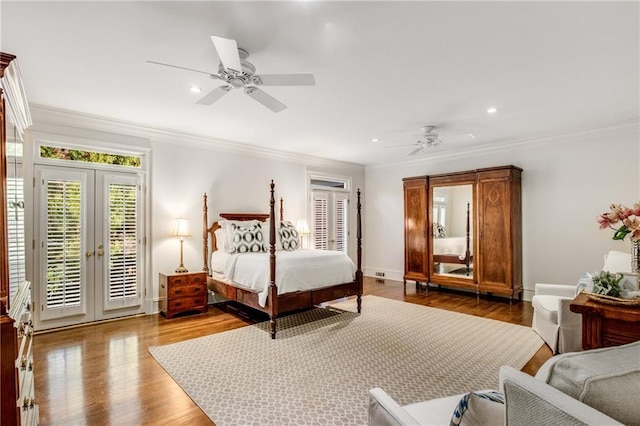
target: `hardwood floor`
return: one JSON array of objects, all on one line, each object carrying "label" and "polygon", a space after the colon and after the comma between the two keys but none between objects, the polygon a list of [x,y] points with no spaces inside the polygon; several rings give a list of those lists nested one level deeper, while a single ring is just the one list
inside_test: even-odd
[{"label": "hardwood floor", "polygon": [[[261,316],[243,317],[229,308],[211,307],[207,313],[166,320],[158,315],[150,315],[39,334],[34,339],[36,397],[40,406],[41,425],[107,425],[170,424],[211,425],[211,421],[191,400],[149,354],[148,347],[173,343],[241,327],[265,319]],[[407,285],[406,295],[400,282],[365,278],[365,293],[418,304],[530,326],[533,312],[530,302],[509,303],[507,299],[482,297],[478,302],[475,295],[446,290],[416,291],[414,284]],[[545,345],[522,370],[532,374],[551,356],[551,351]]]}]

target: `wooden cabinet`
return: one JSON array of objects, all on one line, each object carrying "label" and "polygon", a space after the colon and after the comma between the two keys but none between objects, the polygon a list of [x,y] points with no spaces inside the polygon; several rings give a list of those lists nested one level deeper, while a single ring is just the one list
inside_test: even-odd
[{"label": "wooden cabinet", "polygon": [[205,272],[192,272],[194,273],[159,274],[160,292],[159,309],[166,318],[171,318],[177,314],[188,312],[206,312],[208,307],[207,282],[207,276]]},{"label": "wooden cabinet", "polygon": [[0,325],[2,342],[1,353],[3,367],[2,372],[2,425],[39,425],[39,410],[35,400],[34,370],[33,357],[33,324],[31,316],[30,290],[30,282],[24,282],[20,287],[12,300],[12,306],[7,315],[0,318]]},{"label": "wooden cabinet", "polygon": [[622,345],[640,340],[640,307],[635,306],[611,305],[602,303],[589,299],[586,293],[582,292],[576,296],[570,305],[570,311],[582,314],[582,348],[585,350]]},{"label": "wooden cabinet", "polygon": [[[468,289],[476,292],[493,293],[510,297],[521,296],[522,288],[521,168],[513,166],[505,166],[403,179],[404,192],[405,266],[404,281],[413,281]],[[435,226],[442,228],[443,236],[433,230]],[[443,239],[437,241],[434,235]]]}]

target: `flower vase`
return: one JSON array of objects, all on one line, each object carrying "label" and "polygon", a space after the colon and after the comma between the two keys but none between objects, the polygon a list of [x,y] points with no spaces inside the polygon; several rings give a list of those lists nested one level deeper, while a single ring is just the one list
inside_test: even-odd
[{"label": "flower vase", "polygon": [[637,274],[640,272],[640,240],[631,240],[631,272]]}]

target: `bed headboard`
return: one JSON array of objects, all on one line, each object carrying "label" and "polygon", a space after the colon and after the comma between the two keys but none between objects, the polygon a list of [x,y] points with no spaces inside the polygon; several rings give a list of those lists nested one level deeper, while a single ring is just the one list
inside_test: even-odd
[{"label": "bed headboard", "polygon": [[[203,271],[209,273],[209,253],[211,253],[215,250],[216,242],[215,231],[221,227],[218,221],[214,221],[210,227],[208,225],[208,217],[207,196],[204,192],[203,201]],[[241,221],[258,220],[263,222],[270,218],[270,213],[220,213],[219,216],[226,220]],[[280,220],[283,221],[283,200],[281,197],[280,202]],[[209,245],[209,240],[211,241],[211,245]]]}]

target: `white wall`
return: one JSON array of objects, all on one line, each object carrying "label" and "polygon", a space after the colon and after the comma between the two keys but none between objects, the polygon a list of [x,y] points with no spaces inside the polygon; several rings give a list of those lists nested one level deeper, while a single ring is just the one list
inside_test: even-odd
[{"label": "white wall", "polygon": [[433,174],[512,164],[524,169],[522,177],[523,245],[523,281],[525,289],[525,298],[530,299],[535,282],[553,282],[574,284],[585,271],[596,271],[601,267],[603,254],[612,249],[630,251],[630,242],[611,241],[612,231],[599,230],[595,218],[607,210],[611,203],[631,204],[638,201],[640,190],[638,179],[639,133],[637,124],[629,125],[515,144],[508,150],[489,150],[472,154],[426,159],[388,166],[368,167],[366,173],[367,196],[364,205],[366,217],[364,263],[365,275],[372,275],[377,271],[385,272],[386,277],[402,280],[404,260],[403,219],[403,177]]},{"label": "white wall", "polygon": [[307,217],[307,172],[312,171],[333,176],[350,177],[352,182],[352,202],[350,206],[351,229],[350,256],[355,260],[356,189],[364,189],[364,166],[244,146],[194,135],[144,127],[139,125],[40,106],[32,106],[35,130],[58,134],[63,141],[73,137],[75,142],[88,144],[99,140],[111,145],[143,141],[146,148],[150,145],[149,160],[148,200],[150,213],[148,242],[149,254],[147,275],[147,312],[157,312],[158,284],[158,272],[172,272],[179,264],[179,240],[169,236],[177,216],[187,217],[192,237],[184,240],[184,265],[192,272],[203,268],[202,241],[202,201],[204,192],[208,194],[209,225],[218,218],[220,212],[269,213],[270,181],[275,180],[277,200],[284,198],[285,219],[293,220]]},{"label": "white wall", "polygon": [[[153,157],[151,186],[152,190],[152,277],[157,277],[159,272],[170,272],[179,265],[179,241],[168,236],[175,218],[181,216],[187,217],[193,237],[184,240],[184,264],[190,271],[201,270],[203,265],[202,246],[202,200],[204,192],[208,194],[209,226],[223,212],[269,213],[269,183],[272,178],[276,186],[276,203],[283,196],[285,218],[294,221],[307,216],[305,199],[307,195],[306,177],[307,169],[324,173],[351,177],[353,186],[351,209],[352,228],[355,232],[355,191],[364,186],[364,167],[332,162],[301,158],[294,160],[267,158],[247,153],[226,152],[198,146],[184,146],[151,140]],[[355,262],[355,233],[351,232],[350,254]],[[157,295],[157,283],[155,279],[154,291]]]}]

